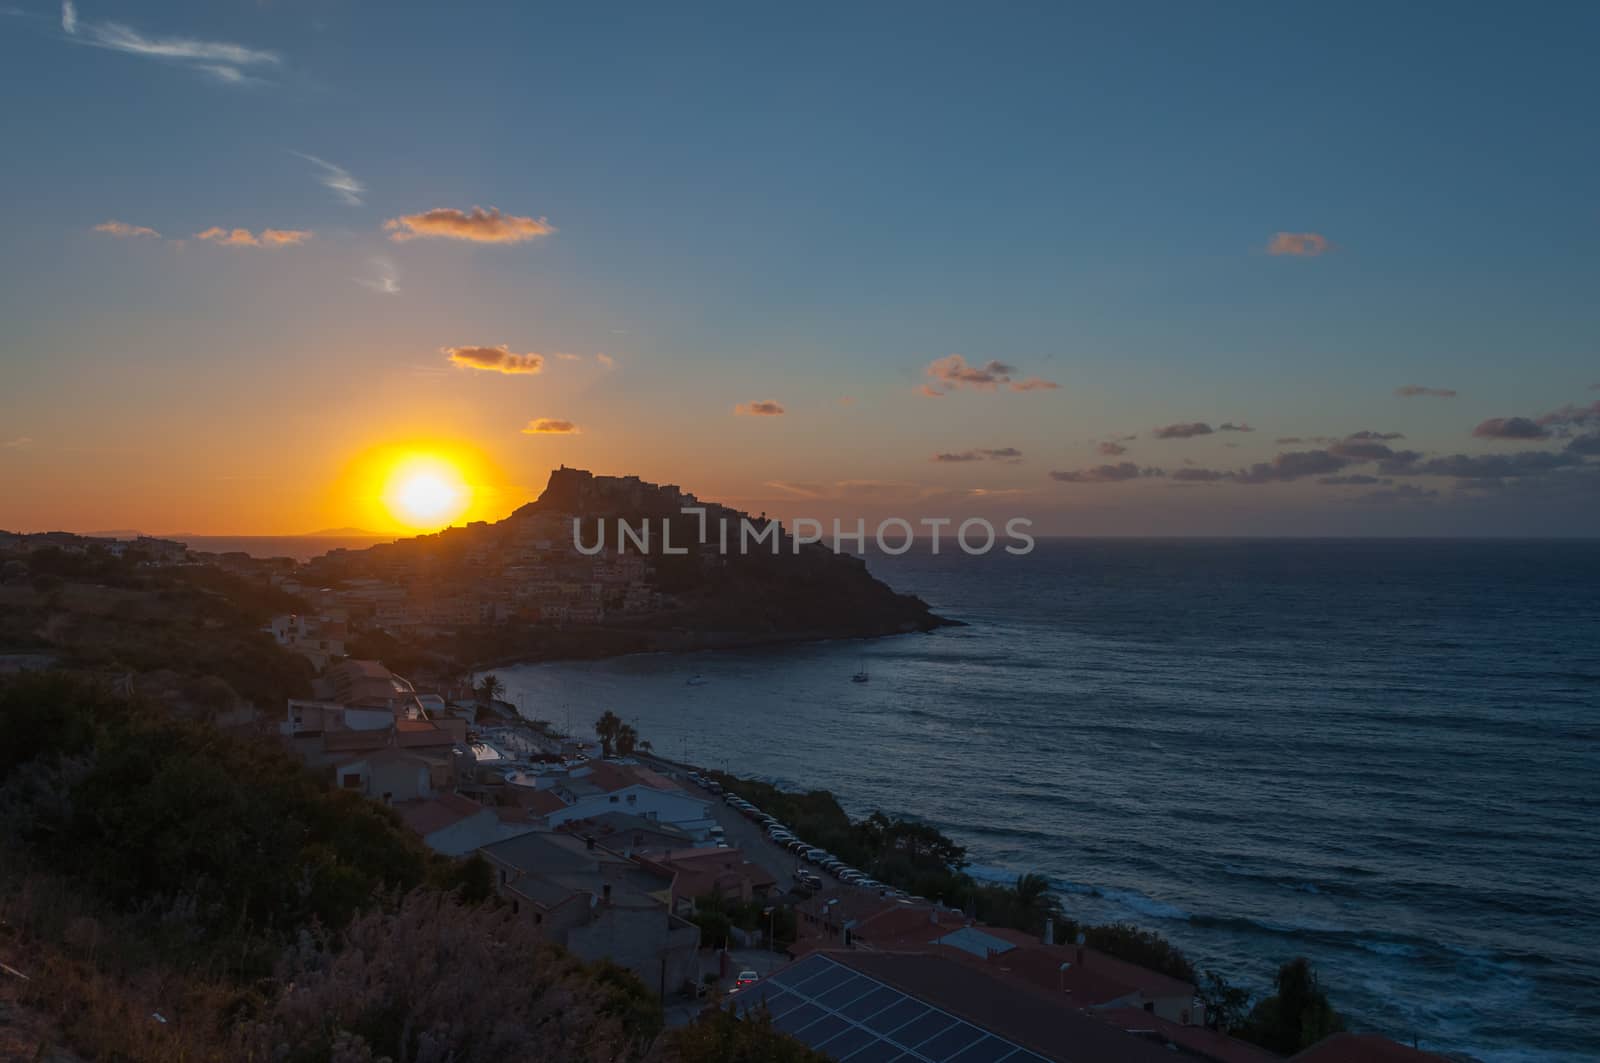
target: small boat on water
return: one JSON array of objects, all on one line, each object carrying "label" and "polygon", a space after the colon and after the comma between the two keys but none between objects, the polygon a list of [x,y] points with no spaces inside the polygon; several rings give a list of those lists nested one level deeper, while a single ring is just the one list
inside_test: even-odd
[{"label": "small boat on water", "polygon": [[686,681],[686,685],[695,686],[705,685],[707,681],[701,674],[695,674]]},{"label": "small boat on water", "polygon": [[863,667],[850,678],[853,683],[865,683],[869,682],[870,676],[864,664]]}]

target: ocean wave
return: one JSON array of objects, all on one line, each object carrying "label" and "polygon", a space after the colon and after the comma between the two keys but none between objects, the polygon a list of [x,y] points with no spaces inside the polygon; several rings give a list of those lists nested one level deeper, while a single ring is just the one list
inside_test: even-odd
[{"label": "ocean wave", "polygon": [[[1129,915],[1161,920],[1184,921],[1190,918],[1189,913],[1177,906],[1148,896],[1136,890],[1100,886],[1059,879],[1049,879],[1051,891],[1058,894],[1090,897],[1106,901],[1125,910]],[[965,870],[974,879],[991,884],[1012,885],[1017,881],[1017,873],[1005,869],[980,865],[969,865]]]}]

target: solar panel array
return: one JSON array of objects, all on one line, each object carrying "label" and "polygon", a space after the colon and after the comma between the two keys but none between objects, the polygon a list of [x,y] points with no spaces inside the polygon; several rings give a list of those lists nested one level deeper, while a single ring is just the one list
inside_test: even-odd
[{"label": "solar panel array", "polygon": [[765,1004],[776,1028],[843,1063],[1049,1063],[1046,1059],[990,1032],[821,955],[810,956],[739,993],[734,1007],[741,1016]]}]

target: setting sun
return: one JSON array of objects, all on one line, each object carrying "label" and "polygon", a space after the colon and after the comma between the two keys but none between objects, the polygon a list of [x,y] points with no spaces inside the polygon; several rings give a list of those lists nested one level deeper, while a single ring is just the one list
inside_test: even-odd
[{"label": "setting sun", "polygon": [[472,499],[472,492],[457,466],[444,458],[428,455],[417,455],[400,460],[390,471],[385,481],[382,496],[385,506],[396,521],[413,528],[432,529],[449,525],[466,510]]}]

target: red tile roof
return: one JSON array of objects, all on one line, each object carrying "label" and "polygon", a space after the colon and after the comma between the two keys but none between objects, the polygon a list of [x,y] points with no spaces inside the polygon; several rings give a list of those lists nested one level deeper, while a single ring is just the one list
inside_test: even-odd
[{"label": "red tile roof", "polygon": [[1252,1044],[1201,1026],[1186,1026],[1163,1019],[1142,1010],[1130,1008],[1115,1008],[1090,1013],[1121,1030],[1176,1045],[1181,1049],[1219,1063],[1282,1063],[1282,1057]]},{"label": "red tile roof", "polygon": [[338,752],[372,750],[384,748],[390,745],[391,732],[386,728],[372,731],[348,731],[324,732],[322,739],[323,749],[327,752]]},{"label": "red tile roof", "polygon": [[566,803],[552,790],[546,789],[542,790],[516,786],[515,801],[520,806],[542,816],[567,807]]},{"label": "red tile roof", "polygon": [[1327,1038],[1291,1057],[1291,1063],[1449,1063],[1446,1057],[1406,1046],[1378,1035],[1349,1033],[1338,1033]]},{"label": "red tile roof", "polygon": [[468,798],[454,794],[440,794],[431,799],[399,802],[394,803],[394,807],[408,828],[423,837],[449,827],[483,811],[485,806]]}]

